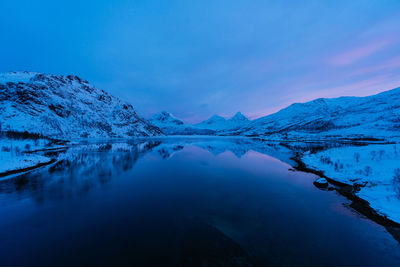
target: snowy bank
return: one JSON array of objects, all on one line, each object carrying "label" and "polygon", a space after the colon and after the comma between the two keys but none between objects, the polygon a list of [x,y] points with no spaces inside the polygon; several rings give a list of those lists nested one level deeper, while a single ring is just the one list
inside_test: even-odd
[{"label": "snowy bank", "polygon": [[11,154],[6,152],[0,152],[0,177],[4,177],[4,176],[15,173],[19,171],[23,171],[28,170],[36,166],[40,166],[44,164],[52,162],[50,158],[38,155],[32,154],[24,154],[17,156],[11,156]]},{"label": "snowy bank", "polygon": [[351,185],[355,186],[361,189],[355,194],[362,199],[368,201],[371,207],[379,214],[400,224],[400,145],[396,144],[388,144],[386,145],[349,146],[333,148],[315,153],[305,153],[301,160],[310,168],[323,171],[326,176],[334,180]]},{"label": "snowy bank", "polygon": [[38,167],[54,162],[54,159],[31,152],[37,151],[57,148],[54,146],[50,146],[52,141],[45,139],[15,139],[7,138],[4,136],[0,138],[0,177],[3,177],[20,172],[27,171],[32,169]]}]

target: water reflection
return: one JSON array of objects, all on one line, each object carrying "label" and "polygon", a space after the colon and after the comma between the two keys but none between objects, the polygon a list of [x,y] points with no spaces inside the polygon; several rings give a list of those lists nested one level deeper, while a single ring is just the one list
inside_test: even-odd
[{"label": "water reflection", "polygon": [[[250,151],[255,151],[262,154],[270,156],[290,165],[295,164],[291,159],[297,151],[316,151],[339,146],[345,146],[350,144],[341,142],[327,143],[315,143],[293,142],[282,143],[276,142],[269,142],[258,139],[222,137],[198,138],[193,137],[189,138],[162,138],[106,141],[84,141],[74,144],[68,150],[45,152],[45,156],[58,159],[56,163],[50,166],[18,176],[12,179],[0,181],[0,193],[15,193],[23,197],[32,198],[39,202],[49,199],[66,199],[71,198],[75,195],[83,195],[92,188],[106,184],[112,179],[133,168],[139,158],[150,152],[158,155],[163,159],[168,159],[188,146],[195,146],[207,151],[216,156],[226,152],[231,152],[235,157],[240,158]],[[353,145],[366,145],[362,143]]]},{"label": "water reflection", "polygon": [[56,157],[58,160],[54,165],[28,173],[19,176],[15,178],[0,182],[0,193],[16,193],[25,197],[32,198],[39,202],[45,201],[47,199],[66,199],[71,198],[76,195],[81,195],[86,193],[94,187],[108,183],[112,177],[117,177],[126,171],[132,169],[138,159],[146,153],[150,151],[161,143],[160,141],[148,141],[143,140],[137,141],[90,144],[84,143],[73,146],[67,150],[56,152],[45,153],[44,155],[51,157]]},{"label": "water reflection", "polygon": [[28,197],[40,202],[50,199],[66,199],[87,193],[92,188],[106,184],[112,179],[133,168],[138,159],[147,153],[153,152],[163,159],[167,159],[187,146],[195,146],[203,149],[216,156],[226,152],[232,152],[238,159],[250,151],[255,151],[276,158],[283,162],[293,165],[291,158],[296,151],[315,149],[315,150],[344,144],[332,143],[322,145],[318,143],[288,143],[266,142],[258,139],[242,138],[192,138],[166,138],[144,139],[82,142],[78,143],[63,151],[44,153],[45,156],[57,158],[58,162],[49,167],[21,175],[11,179],[0,182],[0,193],[16,193],[23,197]]},{"label": "water reflection", "polygon": [[288,172],[293,154],[290,145],[239,138],[163,138],[155,139],[116,140],[112,142],[86,142],[75,145],[57,155],[59,161],[55,164],[15,178],[0,182],[0,236],[0,258],[24,266],[33,259],[40,265],[59,266],[61,260],[65,265],[94,264],[152,266],[191,266],[218,265],[235,266],[268,265],[312,265],[375,264],[383,260],[387,266],[400,262],[400,253],[397,243],[379,226],[359,217],[342,206],[349,202],[333,192],[322,192],[312,185],[313,175],[296,172]]}]

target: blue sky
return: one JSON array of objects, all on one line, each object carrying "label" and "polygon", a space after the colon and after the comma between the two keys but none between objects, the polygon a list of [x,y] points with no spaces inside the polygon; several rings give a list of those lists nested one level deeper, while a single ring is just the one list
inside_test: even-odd
[{"label": "blue sky", "polygon": [[0,71],[26,70],[57,74],[76,74],[105,90],[132,103],[142,115],[147,117],[164,109],[190,122],[196,122],[215,114],[230,116],[239,110],[253,118],[273,112],[294,102],[302,102],[321,97],[334,97],[344,95],[364,96],[400,86],[400,0],[278,1],[218,0],[188,1],[74,1],[33,1],[3,0],[1,4],[0,29]]}]

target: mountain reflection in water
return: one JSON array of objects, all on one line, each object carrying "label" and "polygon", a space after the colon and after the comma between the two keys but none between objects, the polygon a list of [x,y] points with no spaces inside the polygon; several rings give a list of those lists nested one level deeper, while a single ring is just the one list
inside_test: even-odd
[{"label": "mountain reflection in water", "polygon": [[55,164],[0,182],[0,255],[2,266],[119,265],[152,266],[207,266],[324,265],[328,266],[355,265],[373,266],[379,264],[394,266],[400,264],[400,248],[396,240],[381,226],[365,218],[348,207],[351,202],[333,191],[322,191],[312,185],[315,175],[287,170],[291,168],[292,146],[297,150],[308,149],[316,144],[293,143],[289,144],[270,143],[248,138],[193,138],[169,138],[81,142],[58,154],[59,161]]},{"label": "mountain reflection in water", "polygon": [[[57,152],[58,162],[47,168],[21,175],[16,178],[0,182],[0,193],[12,193],[16,191],[22,194],[26,194],[39,202],[48,199],[67,199],[77,195],[84,194],[93,187],[105,184],[115,177],[133,168],[139,158],[150,152],[154,152],[164,159],[168,159],[175,153],[181,150],[186,146],[196,146],[206,150],[216,155],[229,151],[239,158],[251,150],[270,155],[279,156],[284,161],[289,162],[292,155],[290,150],[276,143],[262,143],[257,140],[240,138],[223,138],[219,139],[195,138],[182,139],[166,138],[162,139],[145,139],[104,141],[94,142],[82,142],[62,152]],[[51,156],[56,152],[48,152],[43,154]]]}]

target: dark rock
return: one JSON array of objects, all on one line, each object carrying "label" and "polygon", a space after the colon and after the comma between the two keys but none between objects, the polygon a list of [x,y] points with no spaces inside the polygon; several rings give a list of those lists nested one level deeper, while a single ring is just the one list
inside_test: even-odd
[{"label": "dark rock", "polygon": [[327,188],[329,184],[328,185],[328,181],[324,178],[320,178],[318,179],[313,182],[316,187],[321,188]]}]

